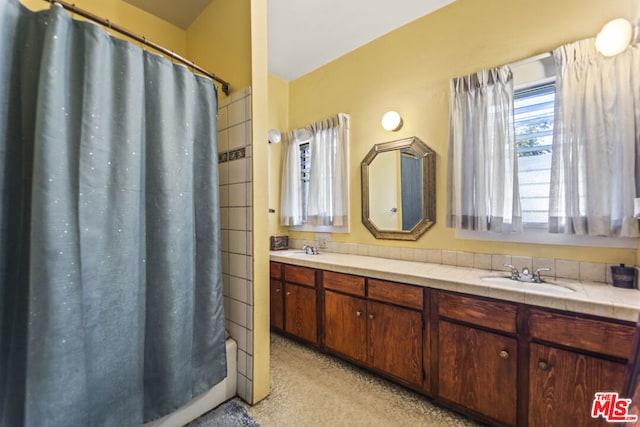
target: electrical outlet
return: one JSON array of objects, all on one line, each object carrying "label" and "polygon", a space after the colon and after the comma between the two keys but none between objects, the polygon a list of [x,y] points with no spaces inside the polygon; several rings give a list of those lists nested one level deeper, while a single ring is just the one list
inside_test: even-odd
[{"label": "electrical outlet", "polygon": [[319,249],[326,249],[327,247],[327,243],[329,240],[330,235],[327,233],[317,233],[316,236],[317,244]]}]

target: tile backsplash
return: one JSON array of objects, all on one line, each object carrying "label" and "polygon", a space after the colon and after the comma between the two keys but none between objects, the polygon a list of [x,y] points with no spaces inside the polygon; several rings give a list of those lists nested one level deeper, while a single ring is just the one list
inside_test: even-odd
[{"label": "tile backsplash", "polygon": [[[610,267],[618,264],[611,264],[548,258],[538,258],[523,256],[516,256],[497,254],[487,254],[459,251],[428,249],[401,248],[378,245],[370,245],[327,241],[327,248],[320,251],[406,260],[498,271],[509,271],[502,265],[507,264],[514,265],[520,272],[525,266],[531,271],[540,268],[550,268],[551,271],[541,273],[543,277],[571,279],[612,284]],[[304,245],[318,246],[316,241],[295,239],[289,239],[289,247],[299,249]]]}]

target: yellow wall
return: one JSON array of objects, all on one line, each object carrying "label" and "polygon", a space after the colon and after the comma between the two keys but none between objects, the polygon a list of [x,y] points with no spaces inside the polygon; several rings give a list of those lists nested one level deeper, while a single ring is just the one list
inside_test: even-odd
[{"label": "yellow wall", "polygon": [[268,164],[269,147],[266,141],[268,120],[267,27],[266,0],[251,0],[251,39],[252,107],[253,145],[252,150],[253,160],[252,164],[253,182],[253,289],[254,306],[253,345],[253,394],[251,403],[256,403],[268,395],[270,382],[269,356],[270,348],[270,325],[269,302],[270,291],[269,274],[269,265],[268,190],[264,188],[269,179]]},{"label": "yellow wall", "polygon": [[[448,138],[449,81],[452,77],[511,62],[550,50],[562,44],[595,35],[604,23],[615,17],[633,18],[636,6],[634,0],[536,0],[458,0],[450,5],[382,37],[290,83],[289,128],[296,128],[340,112],[351,114],[351,156],[350,160],[351,234],[332,234],[333,241],[467,251],[483,253],[497,253],[615,263],[622,262],[633,264],[636,260],[636,250],[500,243],[496,242],[457,240],[454,230],[445,227],[446,198],[446,166]],[[373,144],[416,135],[437,152],[437,214],[435,226],[416,242],[377,241],[362,224],[360,218],[361,209],[359,164]],[[385,132],[380,125],[381,116],[388,110],[396,110],[403,116],[404,126],[397,132]],[[314,234],[282,231],[297,239],[314,239]]]},{"label": "yellow wall", "polygon": [[[187,35],[185,31],[159,18],[120,0],[75,0],[69,2],[102,18],[108,19],[113,23],[128,29],[137,35],[146,37],[150,41],[156,43],[182,56],[187,55]],[[42,0],[19,0],[23,4],[33,10],[41,10],[49,7],[48,3]],[[74,17],[82,20],[80,16]],[[119,37],[124,36],[114,34]]]},{"label": "yellow wall", "polygon": [[[250,14],[251,0],[214,0],[196,19],[187,30],[188,57],[204,68],[213,72],[219,77],[231,83],[231,91],[244,89],[252,85],[251,62],[251,25]],[[220,91],[220,98],[226,96]]]},{"label": "yellow wall", "polygon": [[[289,129],[288,121],[289,101],[289,84],[285,81],[271,74],[270,73],[268,81],[268,100],[269,104],[268,111],[268,125],[269,129],[277,129],[284,133],[285,129]],[[273,235],[286,234],[286,230],[281,229],[279,225],[281,170],[282,143],[278,144],[269,144],[268,162],[269,164],[269,208],[276,211],[269,214],[269,235]]]}]

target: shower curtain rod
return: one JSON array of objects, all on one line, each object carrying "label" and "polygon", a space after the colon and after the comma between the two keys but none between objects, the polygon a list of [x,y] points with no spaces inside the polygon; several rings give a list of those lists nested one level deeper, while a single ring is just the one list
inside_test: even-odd
[{"label": "shower curtain rod", "polygon": [[79,8],[72,4],[59,0],[43,0],[51,5],[58,4],[65,9],[81,16],[135,40],[181,63],[218,82],[222,85],[222,91],[228,96],[230,92],[230,83],[220,78],[213,73],[208,71],[168,49],[150,41],[146,37],[138,35],[122,27],[112,23],[108,20],[97,16],[85,10]]}]

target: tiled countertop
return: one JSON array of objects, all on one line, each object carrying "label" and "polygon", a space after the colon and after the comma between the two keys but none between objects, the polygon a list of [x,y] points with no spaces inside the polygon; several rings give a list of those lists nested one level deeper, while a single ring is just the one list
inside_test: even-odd
[{"label": "tiled countertop", "polygon": [[302,250],[270,251],[270,260],[279,262],[356,275],[452,291],[538,306],[606,317],[627,321],[636,322],[640,313],[640,290],[616,288],[603,283],[584,282],[562,279],[552,279],[552,283],[571,288],[576,292],[559,292],[536,289],[534,284],[523,285],[518,282],[506,280],[504,284],[490,283],[482,278],[496,277],[504,277],[508,272],[476,269],[445,265],[325,252],[318,255],[307,255]]}]

